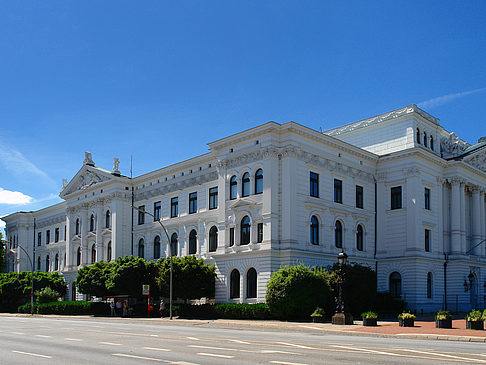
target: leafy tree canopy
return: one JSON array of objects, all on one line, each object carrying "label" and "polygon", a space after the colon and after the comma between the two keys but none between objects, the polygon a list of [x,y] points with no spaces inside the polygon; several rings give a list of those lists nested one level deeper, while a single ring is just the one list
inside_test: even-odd
[{"label": "leafy tree canopy", "polygon": [[92,265],[84,267],[78,270],[78,274],[75,283],[78,290],[82,293],[100,297],[106,296],[113,293],[107,287],[107,282],[112,274],[114,265],[104,261],[100,261]]}]

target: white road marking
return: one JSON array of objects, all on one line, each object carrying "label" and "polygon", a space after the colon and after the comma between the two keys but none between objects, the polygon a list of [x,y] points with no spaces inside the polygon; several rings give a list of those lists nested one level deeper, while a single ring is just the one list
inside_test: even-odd
[{"label": "white road marking", "polygon": [[306,365],[308,364],[300,363],[287,362],[281,361],[270,361],[270,363],[286,365]]},{"label": "white road marking", "polygon": [[149,350],[162,351],[168,352],[172,351],[170,349],[160,348],[147,347],[143,347],[143,349]]},{"label": "white road marking", "polygon": [[20,332],[10,332],[13,334],[23,335],[26,333]]},{"label": "white road marking", "polygon": [[170,362],[170,364],[177,365],[200,365],[198,364],[189,362],[181,361],[178,361],[174,362]]},{"label": "white road marking", "polygon": [[477,362],[486,363],[486,360],[476,359],[467,358],[459,356],[451,355],[440,353],[431,352],[421,351],[409,349],[399,349],[402,351],[406,351],[415,353],[419,353],[429,355],[441,356],[445,357],[458,359],[463,360],[473,361]]},{"label": "white road marking", "polygon": [[226,355],[217,354],[205,353],[197,353],[197,355],[204,356],[214,357],[221,358],[228,358],[226,359],[234,358],[234,356]]},{"label": "white road marking", "polygon": [[275,342],[278,344],[299,348],[306,349],[311,349],[316,350],[316,348],[306,346],[302,345],[295,344],[282,342]]},{"label": "white road marking", "polygon": [[192,340],[196,341],[200,341],[200,339],[193,337],[188,337],[186,338]]},{"label": "white road marking", "polygon": [[123,345],[118,343],[104,342],[99,342],[99,344],[109,345],[114,346],[120,346]]},{"label": "white road marking", "polygon": [[215,347],[209,346],[195,345],[188,345],[188,347],[195,348],[199,348],[208,349],[217,350],[234,351],[238,351],[240,350],[231,348]]},{"label": "white road marking", "polygon": [[301,355],[301,354],[293,352],[284,351],[274,350],[262,350],[258,352],[264,354],[282,354],[297,355]]},{"label": "white road marking", "polygon": [[64,338],[65,340],[70,341],[82,341],[82,339],[74,338]]},{"label": "white road marking", "polygon": [[325,331],[328,329],[317,327],[310,326],[300,325],[302,326],[298,326],[304,328],[313,329],[318,330]]},{"label": "white road marking", "polygon": [[26,355],[37,357],[48,358],[52,358],[52,356],[37,354],[25,352],[20,351],[12,350],[13,353],[16,353]]},{"label": "white road marking", "polygon": [[248,342],[242,341],[240,340],[230,339],[227,341],[229,341],[241,344],[246,344],[250,345],[250,343]]},{"label": "white road marking", "polygon": [[35,335],[36,337],[45,338],[52,338],[52,336],[46,335]]},{"label": "white road marking", "polygon": [[112,356],[124,357],[129,358],[137,359],[154,361],[159,362],[169,363],[169,361],[155,358],[151,358],[147,357],[133,355],[127,354],[112,354]]}]

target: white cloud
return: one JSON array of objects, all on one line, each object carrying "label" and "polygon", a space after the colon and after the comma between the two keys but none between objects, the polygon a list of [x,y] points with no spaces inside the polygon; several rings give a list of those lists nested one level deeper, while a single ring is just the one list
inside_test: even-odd
[{"label": "white cloud", "polygon": [[454,100],[462,97],[480,92],[486,91],[486,87],[484,88],[483,88],[467,91],[456,93],[446,95],[434,98],[418,103],[417,106],[421,108],[431,109],[450,102]]},{"label": "white cloud", "polygon": [[27,174],[36,175],[44,178],[53,183],[53,181],[45,172],[41,170],[34,164],[25,157],[21,152],[14,149],[2,143],[2,147],[0,150],[0,163],[8,170],[17,175],[21,176]]},{"label": "white cloud", "polygon": [[20,192],[15,191],[11,191],[0,188],[0,204],[17,205],[23,205],[31,203],[33,200],[33,198]]}]

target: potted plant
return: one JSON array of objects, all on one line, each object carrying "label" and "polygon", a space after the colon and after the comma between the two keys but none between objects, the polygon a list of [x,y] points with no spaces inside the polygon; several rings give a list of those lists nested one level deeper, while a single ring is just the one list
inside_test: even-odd
[{"label": "potted plant", "polygon": [[377,321],[378,315],[377,313],[372,311],[368,311],[361,314],[361,315],[363,319],[363,326],[377,326]]},{"label": "potted plant", "polygon": [[414,327],[414,321],[416,317],[415,315],[408,312],[404,312],[398,315],[399,322],[399,326],[404,327]]},{"label": "potted plant", "polygon": [[317,307],[313,313],[311,315],[312,321],[315,323],[322,323],[324,322],[324,318],[325,312],[323,308]]},{"label": "potted plant", "polygon": [[478,310],[472,310],[466,317],[466,329],[479,330],[484,330],[484,321],[486,318],[482,312]]},{"label": "potted plant", "polygon": [[442,310],[438,312],[437,312],[435,317],[436,323],[436,328],[452,328],[452,318],[451,314],[448,311]]}]

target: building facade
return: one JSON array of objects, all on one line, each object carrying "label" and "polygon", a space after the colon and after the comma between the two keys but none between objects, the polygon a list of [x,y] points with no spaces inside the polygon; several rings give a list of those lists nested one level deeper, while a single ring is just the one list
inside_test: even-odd
[{"label": "building facade", "polygon": [[[35,270],[60,272],[69,284],[68,296],[75,297],[74,282],[78,268],[101,260],[110,261],[122,256],[133,255],[152,260],[173,255],[194,255],[217,267],[216,302],[264,302],[266,286],[271,274],[282,266],[299,263],[325,267],[336,262],[336,255],[344,249],[350,261],[370,266],[377,272],[378,288],[406,301],[410,308],[430,312],[446,306],[451,310],[466,310],[483,307],[486,301],[486,141],[482,139],[472,146],[445,130],[437,119],[413,105],[322,133],[292,122],[280,124],[271,122],[210,143],[210,153],[133,178],[122,176],[118,170],[120,162],[115,157],[112,171],[97,168],[90,153],[86,153],[82,167],[70,182],[64,181],[61,193],[62,203],[33,212],[18,212],[5,217],[8,246],[7,266],[10,271],[30,270],[29,256],[34,253]],[[168,231],[170,239],[166,237],[156,219],[160,219]],[[132,205],[154,216],[132,209]]]}]

